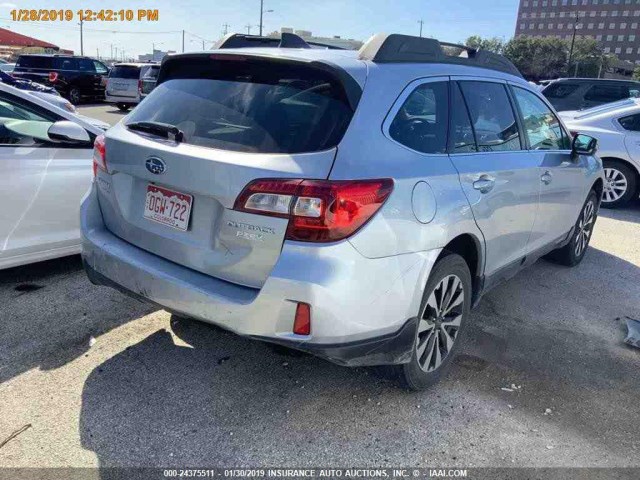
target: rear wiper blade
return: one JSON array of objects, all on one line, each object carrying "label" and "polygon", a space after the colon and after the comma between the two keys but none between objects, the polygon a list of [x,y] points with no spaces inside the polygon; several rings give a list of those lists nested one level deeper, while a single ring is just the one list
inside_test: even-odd
[{"label": "rear wiper blade", "polygon": [[138,122],[133,122],[126,125],[126,127],[132,130],[136,130],[162,136],[177,142],[182,142],[184,138],[184,132],[175,126],[167,123],[148,121],[142,121]]}]

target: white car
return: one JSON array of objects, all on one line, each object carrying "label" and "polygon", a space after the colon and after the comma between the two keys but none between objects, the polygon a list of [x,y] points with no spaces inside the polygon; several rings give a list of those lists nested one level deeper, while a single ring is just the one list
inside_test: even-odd
[{"label": "white car", "polygon": [[104,131],[90,122],[31,93],[0,83],[0,197],[2,205],[0,209],[0,269],[77,253],[80,251],[79,212],[80,201],[90,186],[92,179],[92,162],[93,140]]},{"label": "white car", "polygon": [[568,127],[572,132],[584,133],[598,139],[598,154],[603,161],[606,178],[602,201],[602,207],[614,208],[623,206],[638,196],[638,187],[640,183],[640,98],[631,98],[580,111],[559,112]]}]

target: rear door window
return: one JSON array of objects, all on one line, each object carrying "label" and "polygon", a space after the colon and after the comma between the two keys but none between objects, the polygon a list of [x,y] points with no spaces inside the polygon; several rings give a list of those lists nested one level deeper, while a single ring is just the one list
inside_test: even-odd
[{"label": "rear door window", "polygon": [[494,151],[513,151],[522,149],[519,131],[515,116],[504,85],[499,83],[476,81],[461,81],[459,83],[468,107],[479,151],[489,152]]},{"label": "rear door window", "polygon": [[630,97],[629,87],[626,85],[594,85],[586,92],[584,98],[588,101],[594,101],[603,103],[607,103],[616,101]]},{"label": "rear door window", "polygon": [[561,98],[565,98],[578,89],[579,85],[578,84],[558,83],[552,83],[544,89],[543,94],[548,98],[554,98],[556,99]]},{"label": "rear door window", "polygon": [[133,66],[114,66],[109,74],[109,78],[132,79],[138,79],[140,74],[140,68]]},{"label": "rear door window", "polygon": [[432,154],[445,153],[447,144],[448,112],[448,82],[432,82],[420,85],[409,95],[395,116],[389,128],[389,135],[398,142],[412,149],[423,153]]},{"label": "rear door window", "polygon": [[127,124],[143,121],[161,122],[178,127],[184,133],[184,143],[225,150],[258,153],[298,153],[319,151],[335,147],[341,139],[352,117],[353,112],[342,83],[328,71],[304,64],[276,62],[258,59],[228,60],[203,57],[164,66],[163,81],[127,118]]},{"label": "rear door window", "polygon": [[78,66],[80,71],[84,72],[88,72],[95,73],[95,68],[94,64],[92,60],[82,58],[78,60]]},{"label": "rear door window", "polygon": [[55,68],[62,70],[74,70],[74,71],[79,69],[78,64],[78,60],[75,58],[55,58]]},{"label": "rear door window", "polygon": [[525,132],[531,150],[566,150],[570,148],[568,137],[564,131],[558,119],[545,103],[533,93],[518,87],[514,87],[513,90],[515,98],[520,110]]}]

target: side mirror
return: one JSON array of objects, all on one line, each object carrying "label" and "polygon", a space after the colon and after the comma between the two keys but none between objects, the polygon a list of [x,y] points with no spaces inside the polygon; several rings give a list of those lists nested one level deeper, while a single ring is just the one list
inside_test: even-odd
[{"label": "side mirror", "polygon": [[90,137],[87,131],[79,125],[71,121],[63,120],[54,123],[48,130],[47,133],[50,139],[55,141],[69,143],[90,143]]},{"label": "side mirror", "polygon": [[576,134],[573,139],[572,144],[572,152],[577,155],[592,155],[596,153],[597,149],[597,139],[587,135],[581,134]]}]

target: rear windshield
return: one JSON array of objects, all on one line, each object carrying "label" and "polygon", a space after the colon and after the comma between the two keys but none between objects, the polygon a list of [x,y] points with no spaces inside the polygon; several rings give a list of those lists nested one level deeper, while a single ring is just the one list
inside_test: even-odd
[{"label": "rear windshield", "polygon": [[109,78],[135,79],[138,79],[140,74],[140,68],[133,66],[114,66],[111,70],[109,74]]},{"label": "rear windshield", "polygon": [[311,66],[260,60],[237,59],[233,61],[202,58],[167,65],[163,75],[164,81],[129,115],[127,123],[146,121],[167,123],[178,127],[184,134],[184,142],[205,147],[234,151],[258,153],[296,153],[320,151],[334,147],[339,143],[353,115],[342,84],[328,72]]}]

